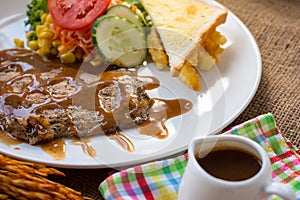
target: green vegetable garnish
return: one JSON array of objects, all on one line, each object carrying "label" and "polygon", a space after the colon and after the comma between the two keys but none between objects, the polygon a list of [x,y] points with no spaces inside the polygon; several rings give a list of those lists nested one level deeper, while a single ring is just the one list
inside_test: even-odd
[{"label": "green vegetable garnish", "polygon": [[28,9],[26,13],[28,18],[25,22],[25,26],[30,26],[30,30],[33,30],[34,32],[31,37],[30,40],[36,40],[37,38],[37,36],[35,32],[37,26],[41,24],[41,17],[44,13],[48,13],[48,5],[47,7],[48,1],[46,0],[32,0],[27,6]]},{"label": "green vegetable garnish", "polygon": [[139,1],[140,0],[122,0],[125,2],[129,3],[129,4],[137,6],[137,7],[142,13],[143,17],[143,21],[145,25],[145,26],[150,27],[152,26],[152,22],[151,19],[150,19],[148,14],[142,5]]}]

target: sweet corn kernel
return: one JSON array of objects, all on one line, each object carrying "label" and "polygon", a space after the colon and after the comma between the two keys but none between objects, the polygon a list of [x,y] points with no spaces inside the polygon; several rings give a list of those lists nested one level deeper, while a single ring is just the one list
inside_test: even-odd
[{"label": "sweet corn kernel", "polygon": [[53,32],[46,30],[44,31],[42,31],[38,36],[39,38],[48,39],[52,39],[53,35],[54,35]]},{"label": "sweet corn kernel", "polygon": [[41,48],[46,48],[50,49],[52,45],[51,42],[51,40],[47,39],[38,39],[38,46]]},{"label": "sweet corn kernel", "polygon": [[51,24],[52,22],[52,16],[51,15],[47,15],[47,17],[45,23],[46,24]]},{"label": "sweet corn kernel", "polygon": [[41,55],[45,56],[50,54],[50,49],[48,48],[41,48],[37,50],[37,53]]},{"label": "sweet corn kernel", "polygon": [[60,60],[64,63],[74,63],[76,59],[75,60],[75,55],[73,53],[69,52],[65,53],[61,55],[60,56]]},{"label": "sweet corn kernel", "polygon": [[61,44],[62,43],[61,40],[53,40],[52,42],[52,46],[55,47],[59,47]]},{"label": "sweet corn kernel", "polygon": [[30,41],[28,42],[28,46],[31,50],[35,51],[39,48],[38,43],[36,40],[32,40],[34,41]]},{"label": "sweet corn kernel", "polygon": [[47,26],[43,25],[38,25],[36,28],[36,34],[39,36],[40,33],[46,29],[47,30],[48,29]]},{"label": "sweet corn kernel", "polygon": [[30,31],[26,33],[26,39],[29,40],[30,40],[30,38],[34,33],[34,31]]},{"label": "sweet corn kernel", "polygon": [[18,38],[14,38],[14,44],[18,47],[23,48],[24,46],[24,41]]},{"label": "sweet corn kernel", "polygon": [[63,52],[66,48],[62,45],[59,45],[57,48],[59,52]]},{"label": "sweet corn kernel", "polygon": [[43,25],[46,21],[48,15],[49,14],[45,13],[41,16],[41,22]]}]

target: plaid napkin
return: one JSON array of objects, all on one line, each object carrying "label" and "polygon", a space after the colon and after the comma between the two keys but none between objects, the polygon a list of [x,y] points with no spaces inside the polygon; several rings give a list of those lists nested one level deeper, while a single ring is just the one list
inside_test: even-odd
[{"label": "plaid napkin", "polygon": [[[185,167],[187,163],[188,154],[184,154],[175,158],[153,162],[124,170],[110,176],[100,184],[99,189],[103,197],[108,200],[139,199],[145,199],[149,200],[154,199],[172,200],[177,198],[177,193]],[[276,126],[274,118],[271,114],[265,114],[232,128],[223,134],[232,134],[239,135],[250,138],[260,144],[265,150],[269,156],[272,164],[272,176],[274,181],[284,183],[289,185],[297,195],[298,200],[300,200],[300,162],[299,151],[291,142],[286,139]],[[273,199],[281,199],[276,197]]]}]

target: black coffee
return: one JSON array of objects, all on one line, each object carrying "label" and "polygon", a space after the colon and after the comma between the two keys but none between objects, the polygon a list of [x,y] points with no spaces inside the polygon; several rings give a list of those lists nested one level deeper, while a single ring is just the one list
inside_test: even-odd
[{"label": "black coffee", "polygon": [[236,149],[217,149],[219,150],[214,150],[210,152],[204,157],[198,156],[197,160],[201,167],[207,172],[211,175],[217,178],[226,180],[231,181],[240,181],[245,180],[257,174],[261,167],[261,161],[255,156],[243,151]]}]

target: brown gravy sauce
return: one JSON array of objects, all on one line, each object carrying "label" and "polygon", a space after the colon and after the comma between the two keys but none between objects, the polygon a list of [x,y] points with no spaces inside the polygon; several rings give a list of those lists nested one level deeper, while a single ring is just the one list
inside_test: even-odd
[{"label": "brown gravy sauce", "polygon": [[[77,83],[78,80],[79,66],[82,71],[80,64],[64,65],[56,61],[45,60],[41,57],[31,51],[23,49],[11,49],[9,50],[0,51],[0,73],[7,69],[5,65],[13,63],[14,68],[10,78],[6,80],[0,76],[0,115],[2,111],[7,121],[12,116],[16,116],[22,118],[40,113],[44,110],[51,109],[65,109],[70,105],[79,102],[79,105],[85,109],[91,109],[101,114],[104,118],[100,125],[102,129],[106,130],[115,126],[115,116],[101,108],[97,95],[97,91],[112,83],[115,78],[122,77],[126,73],[114,70],[102,72],[99,68],[86,64],[84,71],[98,76],[98,80],[87,84],[83,81]],[[168,131],[165,122],[169,119],[185,113],[192,109],[192,103],[184,99],[176,99],[170,100],[155,98],[151,98],[152,104],[149,110],[149,119],[142,123],[134,127],[142,134],[162,139],[168,137]],[[65,155],[65,143],[60,138],[40,145],[43,150],[55,159],[64,159]],[[114,131],[105,135],[120,144],[122,148],[130,152],[135,150],[134,145],[122,132]],[[89,139],[74,139],[71,144],[81,146],[84,153],[92,157],[96,157],[96,152],[89,143]],[[154,77],[148,76],[138,76],[134,73],[137,78],[142,81],[146,90],[151,90],[160,87],[159,80]],[[1,125],[0,120],[0,142],[10,145],[21,143],[22,141],[10,137],[8,132]],[[72,91],[72,95],[66,94],[56,94],[61,89],[58,83],[67,82],[68,90]],[[80,135],[74,125],[70,122],[68,128],[69,132],[76,136]],[[25,98],[29,95],[40,95],[37,102],[30,102]],[[25,80],[24,86],[16,87],[17,80]],[[90,103],[86,98],[90,96],[95,96],[94,103]],[[120,104],[124,103],[128,107],[128,100],[124,96]],[[124,114],[121,110],[118,114]],[[122,85],[118,85],[123,90]],[[37,128],[43,128],[42,125]]]},{"label": "brown gravy sauce", "polygon": [[168,137],[168,130],[166,126],[165,125],[165,121],[166,121],[171,118],[178,116],[187,112],[192,108],[192,104],[190,101],[183,99],[177,99],[169,100],[154,98],[154,102],[152,106],[149,111],[149,119],[142,124],[140,125],[138,129],[141,134],[143,134],[155,137],[161,139]]},{"label": "brown gravy sauce", "polygon": [[213,176],[217,178],[229,181],[242,181],[248,179],[258,173],[261,168],[261,160],[251,153],[246,151],[242,149],[234,149],[223,147],[218,147],[210,151],[207,155],[200,157],[198,154],[197,159],[198,164],[208,173]]},{"label": "brown gravy sauce", "polygon": [[24,143],[24,142],[16,138],[15,138],[12,136],[0,130],[0,142],[8,146],[9,146],[13,145],[11,146],[17,145],[23,143]]},{"label": "brown gravy sauce", "polygon": [[53,159],[58,160],[63,160],[65,158],[66,152],[66,145],[64,140],[62,139],[56,139],[40,144],[41,149],[53,158]]}]

